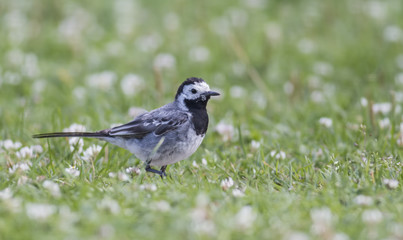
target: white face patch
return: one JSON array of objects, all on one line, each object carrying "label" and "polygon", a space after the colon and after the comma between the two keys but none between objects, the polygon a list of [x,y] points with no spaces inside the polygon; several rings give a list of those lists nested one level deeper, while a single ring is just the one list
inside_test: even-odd
[{"label": "white face patch", "polygon": [[179,101],[180,105],[181,108],[187,110],[187,108],[185,105],[184,100],[193,100],[202,97],[202,100],[206,100],[206,96],[202,95],[204,93],[210,91],[210,89],[209,85],[205,82],[196,82],[193,84],[185,85],[182,92],[179,96],[177,100]]}]

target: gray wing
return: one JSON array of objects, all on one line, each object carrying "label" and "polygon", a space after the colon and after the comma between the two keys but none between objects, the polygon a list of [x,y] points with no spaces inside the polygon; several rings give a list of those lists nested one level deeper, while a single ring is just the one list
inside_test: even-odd
[{"label": "gray wing", "polygon": [[110,129],[109,134],[111,136],[131,137],[138,138],[143,138],[146,134],[152,133],[158,136],[163,135],[170,131],[174,130],[178,128],[188,121],[189,117],[188,114],[182,111],[174,110],[171,109],[167,110],[158,109],[158,110],[142,114],[129,123],[119,126]]}]

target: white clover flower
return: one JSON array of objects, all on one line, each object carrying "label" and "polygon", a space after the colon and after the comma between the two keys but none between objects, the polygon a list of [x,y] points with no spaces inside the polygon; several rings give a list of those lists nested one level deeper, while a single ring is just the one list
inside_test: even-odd
[{"label": "white clover flower", "polygon": [[202,158],[202,164],[205,166],[207,166],[208,163],[206,159],[204,158]]},{"label": "white clover flower", "polygon": [[245,5],[246,6],[253,9],[260,9],[265,8],[265,7],[267,3],[267,1],[265,0],[243,0],[243,2]]},{"label": "white clover flower", "polygon": [[209,49],[203,46],[198,46],[191,49],[190,48],[189,54],[189,58],[191,61],[198,62],[204,62],[208,60],[210,55],[210,53]]},{"label": "white clover flower", "polygon": [[163,53],[159,54],[155,57],[154,62],[153,64],[155,68],[160,69],[171,69],[175,68],[176,63],[176,59],[175,58],[172,54],[166,53]]},{"label": "white clover flower", "polygon": [[61,39],[66,39],[71,41],[82,38],[81,37],[82,33],[88,24],[89,19],[90,17],[88,13],[84,10],[80,9],[76,11],[71,15],[67,16],[66,18],[62,20],[58,27],[58,31]]},{"label": "white clover flower", "polygon": [[335,240],[348,240],[350,239],[349,236],[344,233],[340,232],[341,233],[335,233],[332,239]]},{"label": "white clover flower", "polygon": [[283,37],[283,32],[281,27],[278,23],[274,22],[271,22],[267,23],[264,30],[266,35],[267,39],[274,42],[279,42]]},{"label": "white clover flower", "polygon": [[385,118],[381,120],[379,120],[379,127],[382,129],[389,128],[391,126],[389,118]]},{"label": "white clover flower", "polygon": [[82,159],[87,162],[95,160],[96,156],[99,154],[102,149],[102,147],[98,145],[92,144],[94,145],[92,145],[86,149],[83,153]]},{"label": "white clover flower", "polygon": [[399,183],[399,181],[395,179],[383,179],[382,181],[384,185],[385,185],[389,188],[392,189],[396,189],[398,187]]},{"label": "white clover flower", "polygon": [[155,202],[153,205],[153,207],[157,209],[158,211],[165,212],[169,212],[167,211],[171,210],[171,206],[170,205],[167,201],[161,200],[162,201]]},{"label": "white clover flower", "polygon": [[315,64],[314,62],[313,70],[316,74],[324,76],[330,75],[333,71],[333,67],[330,63],[324,62],[316,62]]},{"label": "white clover flower", "polygon": [[310,96],[311,100],[316,103],[322,103],[326,100],[325,99],[323,92],[319,91],[320,90],[315,90],[314,92],[313,90]]},{"label": "white clover flower", "polygon": [[8,139],[7,139],[3,141],[0,141],[0,147],[2,147],[7,150],[15,150],[21,147],[23,145],[19,142],[13,142],[12,140]]},{"label": "white clover flower", "polygon": [[[231,65],[233,73],[237,76],[241,76],[240,77],[244,75],[247,69],[246,65],[244,63],[240,62],[235,62]],[[230,90],[230,95],[231,93],[231,88]]]},{"label": "white clover flower", "polygon": [[229,178],[222,180],[220,185],[223,190],[225,191],[232,187],[234,184],[234,182],[232,178],[231,177],[227,177]]},{"label": "white clover flower", "polygon": [[235,188],[237,189],[233,189],[232,191],[232,195],[235,197],[244,197],[245,195],[245,194],[242,190]]},{"label": "white clover flower", "polygon": [[144,88],[144,80],[141,76],[134,74],[126,74],[121,81],[121,88],[124,94],[128,96],[132,96],[134,95]]},{"label": "white clover flower", "polygon": [[0,191],[0,199],[5,200],[11,199],[13,195],[13,193],[10,188],[6,188]]},{"label": "white clover flower", "polygon": [[60,207],[59,205],[58,216],[61,221],[59,223],[59,229],[63,231],[64,232],[69,232],[80,219],[80,217],[77,213],[72,211],[69,206],[65,205],[61,205]]},{"label": "white clover flower", "polygon": [[215,230],[215,224],[210,219],[208,211],[208,208],[210,201],[209,197],[205,194],[201,193],[197,195],[196,202],[196,207],[190,212],[190,216],[192,221],[192,226],[194,231],[199,233],[210,234],[214,234]]},{"label": "white clover flower", "polygon": [[118,174],[118,179],[121,181],[130,181],[130,177],[124,172],[119,171]]},{"label": "white clover flower", "polygon": [[216,228],[214,222],[207,217],[203,217],[204,212],[208,212],[206,211],[208,210],[204,209],[197,208],[192,211],[191,215],[192,219],[192,223],[193,231],[197,233],[207,234],[209,235],[213,235],[215,234]]},{"label": "white clover flower", "polygon": [[26,76],[32,78],[34,78],[38,76],[40,72],[38,64],[37,56],[35,54],[31,53],[25,55],[24,62],[21,67],[21,71],[25,77]]},{"label": "white clover flower", "polygon": [[140,185],[140,189],[142,190],[155,191],[157,190],[157,186],[154,184],[142,184],[144,185]]},{"label": "white clover flower", "polygon": [[[403,92],[395,92],[395,97],[394,95],[396,102],[401,103],[403,102]],[[399,107],[397,106],[401,107],[399,106],[401,105],[397,105],[396,108]],[[395,114],[397,111],[395,108]],[[402,109],[398,110],[401,111],[401,110]]]},{"label": "white clover flower", "polygon": [[227,18],[223,17],[218,17],[220,18],[216,18],[210,21],[209,26],[214,33],[222,37],[224,37],[228,36],[231,31],[230,30],[230,24]]},{"label": "white clover flower", "polygon": [[86,131],[86,127],[82,125],[75,123],[71,124],[68,128],[64,128],[63,131],[64,132],[84,132]]},{"label": "white clover flower", "polygon": [[46,219],[55,213],[57,209],[54,205],[46,204],[31,203],[27,203],[26,206],[26,213],[29,218],[35,220],[44,220]]},{"label": "white clover flower", "polygon": [[27,177],[28,176],[23,175],[19,177],[17,183],[19,185],[23,185],[27,183],[27,182],[31,180]]},{"label": "white clover flower", "polygon": [[234,137],[235,131],[233,126],[229,124],[223,123],[225,122],[221,122],[216,125],[215,130],[221,135],[224,142],[229,141]]},{"label": "white clover flower", "polygon": [[74,88],[72,92],[75,98],[77,98],[79,100],[84,100],[84,97],[85,99],[87,93],[87,89],[83,87],[78,87]]},{"label": "white clover flower", "polygon": [[68,168],[65,168],[65,172],[69,175],[73,177],[78,177],[80,174],[80,172],[76,167],[72,166]]},{"label": "white clover flower", "polygon": [[313,222],[312,228],[312,232],[317,235],[321,235],[329,231],[330,227],[331,226],[333,217],[331,212],[329,208],[324,207],[322,208],[312,209],[310,213],[312,222]]},{"label": "white clover flower", "polygon": [[29,147],[24,147],[22,148],[17,152],[16,153],[17,158],[21,159],[25,159],[32,158],[34,155],[33,150]]},{"label": "white clover flower", "polygon": [[178,29],[180,24],[179,17],[178,15],[173,12],[169,12],[171,13],[167,13],[164,17],[164,22],[163,20],[164,25],[167,30],[173,31]]},{"label": "white clover flower", "polygon": [[354,198],[354,202],[358,205],[369,206],[373,204],[373,199],[371,197],[363,195],[359,195]]},{"label": "white clover flower", "polygon": [[161,44],[162,43],[162,39],[160,35],[157,33],[153,33],[153,34],[142,36],[138,38],[137,37],[136,45],[138,49],[144,52],[152,52],[156,50]]},{"label": "white clover flower", "polygon": [[100,239],[112,239],[115,234],[115,227],[111,224],[101,224],[99,228],[99,235],[98,235]]},{"label": "white clover flower", "polygon": [[200,166],[195,162],[197,161],[193,161],[192,164],[193,167],[198,168]]},{"label": "white clover flower", "polygon": [[11,64],[15,66],[19,66],[23,64],[24,58],[24,52],[17,48],[14,48],[10,50],[5,54],[6,56],[7,61]]},{"label": "white clover flower", "polygon": [[33,145],[30,147],[34,153],[42,153],[43,151],[43,149],[41,145]]},{"label": "white clover flower", "polygon": [[125,45],[122,42],[118,41],[112,41],[106,44],[106,51],[109,55],[114,56],[118,56],[124,53],[125,49]]},{"label": "white clover flower", "polygon": [[105,198],[101,200],[102,201],[97,204],[98,208],[101,209],[106,210],[115,215],[119,213],[121,208],[118,202],[112,199],[108,198]]},{"label": "white clover flower", "polygon": [[69,138],[70,151],[74,152],[72,151],[76,150],[78,153],[82,153],[83,149],[84,143],[83,139],[78,137],[73,137]]},{"label": "white clover flower", "polygon": [[6,71],[3,76],[3,83],[6,83],[12,85],[18,85],[20,84],[22,80],[22,76],[18,73],[9,71]]},{"label": "white clover flower", "polygon": [[311,210],[310,214],[311,216],[312,221],[316,223],[323,223],[329,225],[331,224],[333,216],[332,215],[331,210],[326,207],[322,207],[324,208],[318,208]]},{"label": "white clover flower", "polygon": [[18,170],[23,171],[21,172],[25,172],[29,170],[30,170],[30,166],[32,166],[32,163],[29,161],[25,162],[19,162],[15,164],[11,167],[9,169],[9,173],[14,173]]},{"label": "white clover flower", "polygon": [[117,0],[119,1],[113,1],[114,5],[115,26],[119,34],[125,36],[123,35],[128,35],[132,34],[135,29],[137,22],[135,16],[138,16],[137,9],[141,9],[135,1],[121,0]]},{"label": "white clover flower", "polygon": [[395,25],[389,25],[391,26],[387,26],[384,30],[383,35],[384,40],[388,42],[397,42],[401,40],[403,36],[403,32],[401,28]]},{"label": "white clover flower", "polygon": [[309,54],[315,51],[315,45],[313,41],[309,39],[302,39],[298,41],[297,46],[300,52],[305,54]]},{"label": "white clover flower", "polygon": [[401,85],[403,84],[403,73],[398,73],[395,77],[395,83]]},{"label": "white clover flower", "polygon": [[58,184],[54,182],[49,180],[45,180],[42,185],[43,185],[43,187],[49,191],[51,195],[57,198],[61,197],[61,194],[60,189]]},{"label": "white clover flower", "polygon": [[234,218],[236,227],[243,229],[247,229],[253,226],[253,224],[257,217],[257,215],[253,210],[251,206],[243,206],[235,216]]},{"label": "white clover flower", "polygon": [[261,142],[253,140],[251,142],[251,149],[254,151],[259,150],[261,146]]},{"label": "white clover flower", "polygon": [[317,75],[311,75],[306,79],[308,79],[308,83],[310,88],[316,88],[314,89],[321,88],[323,84],[322,81],[321,77]]},{"label": "white clover flower", "polygon": [[360,100],[361,106],[363,107],[367,107],[368,105],[368,100],[364,97],[363,96]]},{"label": "white clover flower", "polygon": [[110,178],[114,178],[118,175],[114,172],[109,172],[108,175]]},{"label": "white clover flower", "polygon": [[140,168],[134,167],[129,167],[125,169],[125,172],[128,174],[132,174],[139,175],[141,172]]},{"label": "white clover flower", "polygon": [[244,9],[240,8],[231,8],[228,12],[228,17],[232,25],[236,27],[242,27],[246,25],[248,20],[248,14]]},{"label": "white clover flower", "polygon": [[86,81],[87,85],[90,87],[97,89],[106,91],[111,89],[114,83],[116,82],[117,78],[117,77],[115,73],[110,71],[105,71],[103,72],[97,73],[87,76]]},{"label": "white clover flower", "polygon": [[319,123],[324,126],[328,128],[331,128],[333,123],[332,119],[331,118],[323,117],[319,119]]},{"label": "white clover flower", "polygon": [[365,12],[370,16],[375,19],[380,20],[384,19],[387,15],[387,7],[385,3],[381,1],[368,1],[364,6],[366,11]]},{"label": "white clover flower", "polygon": [[310,240],[310,237],[306,234],[302,232],[293,232],[286,236],[285,240]]},{"label": "white clover flower", "polygon": [[278,159],[285,159],[286,157],[286,153],[282,151],[279,151],[273,150],[270,152],[270,156],[275,158]]},{"label": "white clover flower", "polygon": [[[251,94],[255,97],[252,100],[259,108],[264,109],[267,105],[267,97],[259,91],[257,90],[256,90]],[[219,92],[221,92],[220,90]]]},{"label": "white clover flower", "polygon": [[29,26],[26,14],[20,10],[15,9],[8,12],[2,16],[2,19],[4,24],[3,25],[9,32],[8,37],[11,43],[18,44],[20,43],[25,39],[28,32],[27,26]]},{"label": "white clover flower", "polygon": [[[397,115],[401,113],[402,109],[401,105],[399,103],[397,106],[396,104],[395,111],[396,116]],[[403,101],[403,92],[402,95],[402,100],[400,101]],[[396,100],[397,102],[397,99]]]},{"label": "white clover flower", "polygon": [[243,98],[246,94],[247,93],[245,89],[243,87],[235,85],[230,88],[230,96],[233,98]]},{"label": "white clover flower", "polygon": [[396,59],[396,65],[401,69],[403,69],[403,54],[401,54],[397,56]]},{"label": "white clover flower", "polygon": [[383,102],[385,103],[377,103],[373,104],[372,109],[374,113],[375,114],[379,113],[386,114],[390,112],[392,108],[392,104],[388,102]]},{"label": "white clover flower", "polygon": [[363,222],[370,224],[376,224],[383,220],[383,214],[379,210],[375,209],[371,210],[367,210],[362,213],[362,218]]},{"label": "white clover flower", "polygon": [[283,85],[283,87],[284,93],[288,95],[291,95],[294,91],[294,84],[288,81]]}]

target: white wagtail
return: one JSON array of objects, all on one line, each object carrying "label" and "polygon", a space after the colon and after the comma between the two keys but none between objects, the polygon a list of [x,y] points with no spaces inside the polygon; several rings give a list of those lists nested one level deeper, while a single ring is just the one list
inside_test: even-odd
[{"label": "white wagtail", "polygon": [[[206,107],[207,103],[211,96],[216,96],[221,95],[217,92],[211,91],[208,84],[202,78],[189,78],[181,84],[177,91],[174,101],[155,110],[141,114],[132,121],[126,124],[111,128],[95,132],[58,132],[33,135],[34,138],[71,137],[86,137],[97,138],[111,143],[128,150],[146,164],[145,171],[152,172],[158,174],[162,177],[167,175],[165,172],[167,165],[172,164],[187,158],[193,154],[200,145],[205,136],[208,126],[209,121]],[[160,170],[153,169],[151,166],[161,166]]]}]

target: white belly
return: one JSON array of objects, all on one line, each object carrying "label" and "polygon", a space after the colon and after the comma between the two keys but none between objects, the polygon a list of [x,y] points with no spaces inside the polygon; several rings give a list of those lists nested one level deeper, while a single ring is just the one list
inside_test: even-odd
[{"label": "white belly", "polygon": [[200,135],[196,135],[196,132],[191,128],[189,128],[187,135],[177,140],[172,140],[176,138],[170,136],[166,136],[166,137],[156,152],[154,149],[157,144],[157,141],[154,136],[149,136],[142,139],[134,139],[130,140],[119,138],[112,138],[103,139],[113,144],[117,145],[130,151],[138,158],[142,161],[145,162],[151,159],[150,165],[157,166],[163,166],[167,165],[172,164],[185,159],[192,155],[198,148],[202,142],[204,138],[204,134]]},{"label": "white belly", "polygon": [[198,148],[202,142],[204,138],[204,134],[202,135],[196,135],[194,130],[190,129],[188,133],[187,140],[185,141],[177,142],[174,147],[170,147],[169,149],[165,149],[161,145],[161,151],[157,151],[151,158],[153,159],[150,165],[159,166],[163,166],[167,165],[172,164],[185,159],[191,156]]}]

